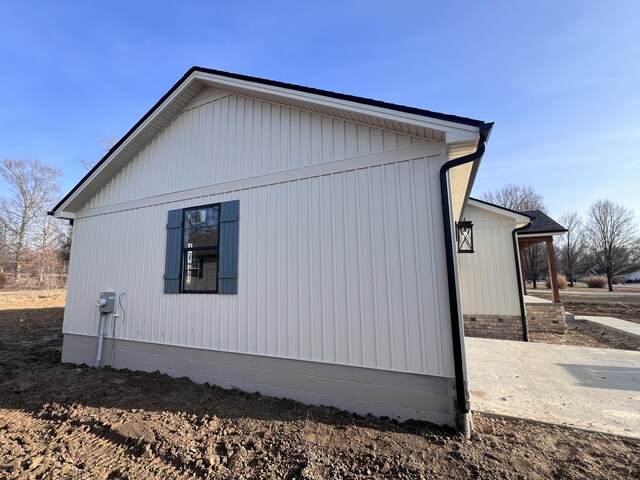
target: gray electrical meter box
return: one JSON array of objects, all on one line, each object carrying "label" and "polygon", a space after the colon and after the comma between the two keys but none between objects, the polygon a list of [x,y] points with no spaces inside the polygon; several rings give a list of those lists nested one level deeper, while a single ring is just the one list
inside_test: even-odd
[{"label": "gray electrical meter box", "polygon": [[101,292],[97,304],[99,308],[100,313],[111,313],[114,311],[115,301],[115,292]]}]

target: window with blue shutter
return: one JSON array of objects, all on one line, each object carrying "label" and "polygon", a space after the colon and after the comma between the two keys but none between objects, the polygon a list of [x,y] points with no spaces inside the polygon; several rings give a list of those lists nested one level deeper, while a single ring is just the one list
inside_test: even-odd
[{"label": "window with blue shutter", "polygon": [[165,293],[210,293],[237,294],[239,200],[233,201],[169,211],[168,216],[164,287]]}]

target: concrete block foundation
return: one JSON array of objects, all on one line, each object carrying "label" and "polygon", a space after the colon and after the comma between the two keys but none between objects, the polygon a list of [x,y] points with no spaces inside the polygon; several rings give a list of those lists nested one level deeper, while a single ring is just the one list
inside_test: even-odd
[{"label": "concrete block foundation", "polygon": [[[236,388],[250,393],[257,392],[269,396],[292,399],[306,404],[330,406],[362,415],[386,416],[402,421],[410,419],[424,420],[441,425],[455,426],[454,399],[454,380],[450,378],[368,368],[238,353],[208,350],[134,341],[104,339],[102,365],[148,372],[160,371],[174,377],[188,377],[196,383],[207,383],[226,388]],[[62,361],[66,363],[93,365],[96,347],[96,337],[70,334],[64,334]]]}]

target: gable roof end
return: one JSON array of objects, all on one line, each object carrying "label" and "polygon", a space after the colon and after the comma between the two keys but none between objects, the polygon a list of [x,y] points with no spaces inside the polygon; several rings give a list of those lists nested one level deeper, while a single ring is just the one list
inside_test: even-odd
[{"label": "gable roof end", "polygon": [[479,120],[447,114],[350,95],[200,67],[191,68],[104,156],[49,213],[61,218],[70,218],[130,161],[207,86],[246,95],[257,95],[273,101],[283,101],[310,106],[321,106],[337,112],[350,112],[395,123],[413,125],[443,132],[447,143],[477,142],[479,129],[485,123]]},{"label": "gable roof end", "polygon": [[517,225],[525,225],[531,222],[531,217],[525,213],[516,211],[508,208],[485,201],[473,197],[469,197],[468,204],[506,217],[511,218],[515,221]]}]

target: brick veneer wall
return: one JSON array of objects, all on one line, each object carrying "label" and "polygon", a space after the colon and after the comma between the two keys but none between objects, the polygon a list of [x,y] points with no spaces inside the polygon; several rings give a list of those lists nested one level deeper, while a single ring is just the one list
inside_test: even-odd
[{"label": "brick veneer wall", "polygon": [[464,323],[465,335],[471,337],[523,341],[523,329],[521,316],[497,315],[464,314]]},{"label": "brick veneer wall", "polygon": [[559,303],[526,303],[526,312],[530,331],[561,333],[566,333],[567,329],[565,318],[564,306]]}]

